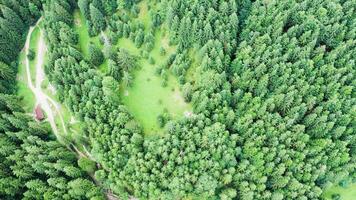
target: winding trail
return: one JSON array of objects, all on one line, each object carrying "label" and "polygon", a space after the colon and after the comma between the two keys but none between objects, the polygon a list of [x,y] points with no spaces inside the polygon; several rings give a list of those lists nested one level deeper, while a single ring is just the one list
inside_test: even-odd
[{"label": "winding trail", "polygon": [[[43,35],[43,31],[40,27],[40,36],[38,44],[36,44],[36,60],[35,73],[35,83],[32,82],[30,62],[29,58],[27,56],[29,52],[30,48],[30,42],[33,31],[39,24],[43,18],[40,18],[36,24],[30,28],[27,36],[25,45],[24,50],[26,55],[25,58],[26,75],[27,79],[27,84],[29,88],[33,93],[36,99],[36,107],[38,104],[42,108],[45,113],[53,131],[58,140],[62,137],[55,121],[55,117],[59,117],[63,129],[64,135],[68,135],[67,127],[60,109],[62,105],[52,98],[47,95],[43,90],[41,86],[46,76],[43,68],[45,55],[47,50]],[[79,150],[72,142],[70,145],[66,147],[70,150],[75,152],[80,157],[85,157],[95,162],[95,160],[88,150],[86,149],[85,145],[82,145],[85,151],[84,153]],[[110,189],[104,192],[108,200],[115,200],[119,199]],[[111,45],[105,33],[102,33],[105,41],[105,45]],[[94,174],[88,174],[94,181],[97,185],[101,185],[101,183],[95,179]],[[69,123],[73,123],[78,122],[72,117]]]},{"label": "winding trail", "polygon": [[[36,72],[35,83],[32,82],[31,71],[30,66],[30,62],[27,56],[25,58],[26,73],[27,77],[27,82],[28,86],[35,96],[36,100],[36,105],[40,105],[46,114],[48,120],[50,124],[53,131],[57,138],[60,137],[59,133],[58,128],[55,122],[55,114],[58,114],[63,130],[66,135],[68,134],[66,126],[64,122],[63,117],[60,111],[60,104],[50,97],[42,90],[41,85],[44,79],[45,79],[45,75],[43,67],[44,59],[46,51],[46,46],[44,41],[42,28],[40,30],[40,36],[39,41],[37,45],[36,60],[36,64],[35,68]],[[35,24],[37,25],[30,27],[29,32],[26,39],[25,47],[25,51],[26,55],[28,54],[30,49],[30,41],[32,33],[35,28],[41,22],[42,18]]]}]

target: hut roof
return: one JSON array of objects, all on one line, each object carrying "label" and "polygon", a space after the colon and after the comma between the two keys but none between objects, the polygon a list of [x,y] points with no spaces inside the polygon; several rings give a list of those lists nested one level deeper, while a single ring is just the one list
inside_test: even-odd
[{"label": "hut roof", "polygon": [[40,106],[39,104],[35,109],[35,118],[40,121],[44,119],[44,115],[41,107]]}]

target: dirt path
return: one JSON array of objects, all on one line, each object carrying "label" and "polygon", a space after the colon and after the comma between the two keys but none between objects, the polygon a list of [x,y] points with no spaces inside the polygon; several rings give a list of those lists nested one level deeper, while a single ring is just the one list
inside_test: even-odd
[{"label": "dirt path", "polygon": [[[36,47],[36,64],[35,68],[36,72],[35,79],[35,83],[32,82],[31,71],[30,66],[30,62],[27,56],[25,58],[26,73],[27,79],[27,84],[30,90],[34,93],[36,100],[36,105],[40,105],[45,113],[53,131],[57,138],[61,138],[57,125],[55,121],[55,117],[59,117],[65,135],[68,135],[67,127],[64,121],[60,108],[61,108],[61,104],[57,102],[46,94],[43,90],[41,86],[46,76],[43,68],[44,64],[44,60],[46,52],[46,47],[43,35],[43,31],[44,30],[40,29],[40,36],[39,41]],[[25,45],[24,50],[26,55],[28,54],[30,49],[30,41],[32,33],[35,28],[39,24],[42,18],[34,25],[36,26],[30,27],[29,32],[27,36]],[[92,160],[95,161],[92,155],[89,153],[84,145],[85,153],[79,151],[75,145],[72,142],[71,144],[79,157],[87,157]],[[113,200],[117,200],[119,198],[109,190],[105,192],[107,199]],[[103,33],[104,40],[106,45],[111,45],[106,35]],[[93,175],[90,175],[96,184],[101,185],[95,178]],[[71,121],[76,123],[76,120],[72,117]],[[72,149],[68,146],[67,146],[70,150]]]},{"label": "dirt path", "polygon": [[[39,43],[37,44],[36,59],[36,64],[35,68],[36,72],[35,83],[32,82],[31,71],[30,66],[30,62],[27,56],[25,57],[25,61],[27,80],[28,86],[34,94],[36,99],[36,105],[40,105],[46,114],[48,120],[55,135],[59,138],[58,132],[58,128],[55,122],[55,114],[58,114],[65,134],[67,134],[67,130],[62,116],[60,110],[60,104],[58,103],[50,97],[42,90],[41,85],[44,79],[45,79],[45,75],[43,67],[44,59],[46,51],[46,47],[43,36],[43,32],[40,28],[40,34]],[[39,24],[42,19],[41,17],[34,27],[30,27],[30,29],[26,39],[25,48],[26,55],[29,53],[30,45],[30,39],[33,31],[35,27]]]}]

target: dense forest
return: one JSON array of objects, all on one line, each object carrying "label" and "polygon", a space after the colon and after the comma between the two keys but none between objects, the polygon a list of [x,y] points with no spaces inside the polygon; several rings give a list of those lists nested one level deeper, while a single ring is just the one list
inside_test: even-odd
[{"label": "dense forest", "polygon": [[[111,191],[121,199],[236,199],[246,200],[261,199],[322,199],[324,190],[332,184],[350,184],[356,182],[356,143],[355,124],[356,102],[355,89],[356,21],[354,0],[255,0],[126,0],[122,1],[110,0],[1,0],[0,77],[0,199],[105,199],[104,191]],[[27,31],[42,16],[48,53],[44,68],[49,80],[56,88],[59,99],[83,125],[82,137],[98,165],[75,154],[70,146],[71,138],[64,144],[58,141],[47,123],[34,121],[21,107],[16,92],[17,57],[24,45]],[[192,113],[175,119],[167,109],[156,120],[164,134],[149,137],[118,91],[135,86],[136,72],[145,68],[143,60],[156,67],[154,75],[162,81],[161,87],[168,87],[169,79],[176,80],[185,103],[192,105]],[[93,40],[82,45],[82,35],[75,30],[79,22],[74,13],[79,12],[88,28],[88,37]],[[166,41],[166,45],[157,45],[157,38]],[[339,199],[341,195],[335,194],[333,199]]]},{"label": "dense forest", "polygon": [[20,99],[14,95],[17,66],[16,58],[24,43],[26,36],[26,32],[29,26],[34,24],[40,16],[41,5],[41,1],[32,1],[25,0],[21,1],[1,1],[1,16],[0,20],[1,30],[1,39],[0,64],[1,68],[0,77],[0,166],[0,199],[104,199],[103,190],[96,186],[85,170],[93,163],[82,160],[78,164],[77,155],[58,142],[52,133],[47,123],[39,123],[33,120],[33,117],[24,112],[20,105]]}]

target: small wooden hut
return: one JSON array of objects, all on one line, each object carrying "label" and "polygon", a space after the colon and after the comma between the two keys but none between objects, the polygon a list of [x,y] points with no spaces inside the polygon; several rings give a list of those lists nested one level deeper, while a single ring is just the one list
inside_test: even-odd
[{"label": "small wooden hut", "polygon": [[36,120],[40,121],[44,120],[45,116],[44,118],[44,114],[43,111],[40,105],[38,105],[37,107],[36,105],[35,112],[35,116]]}]

